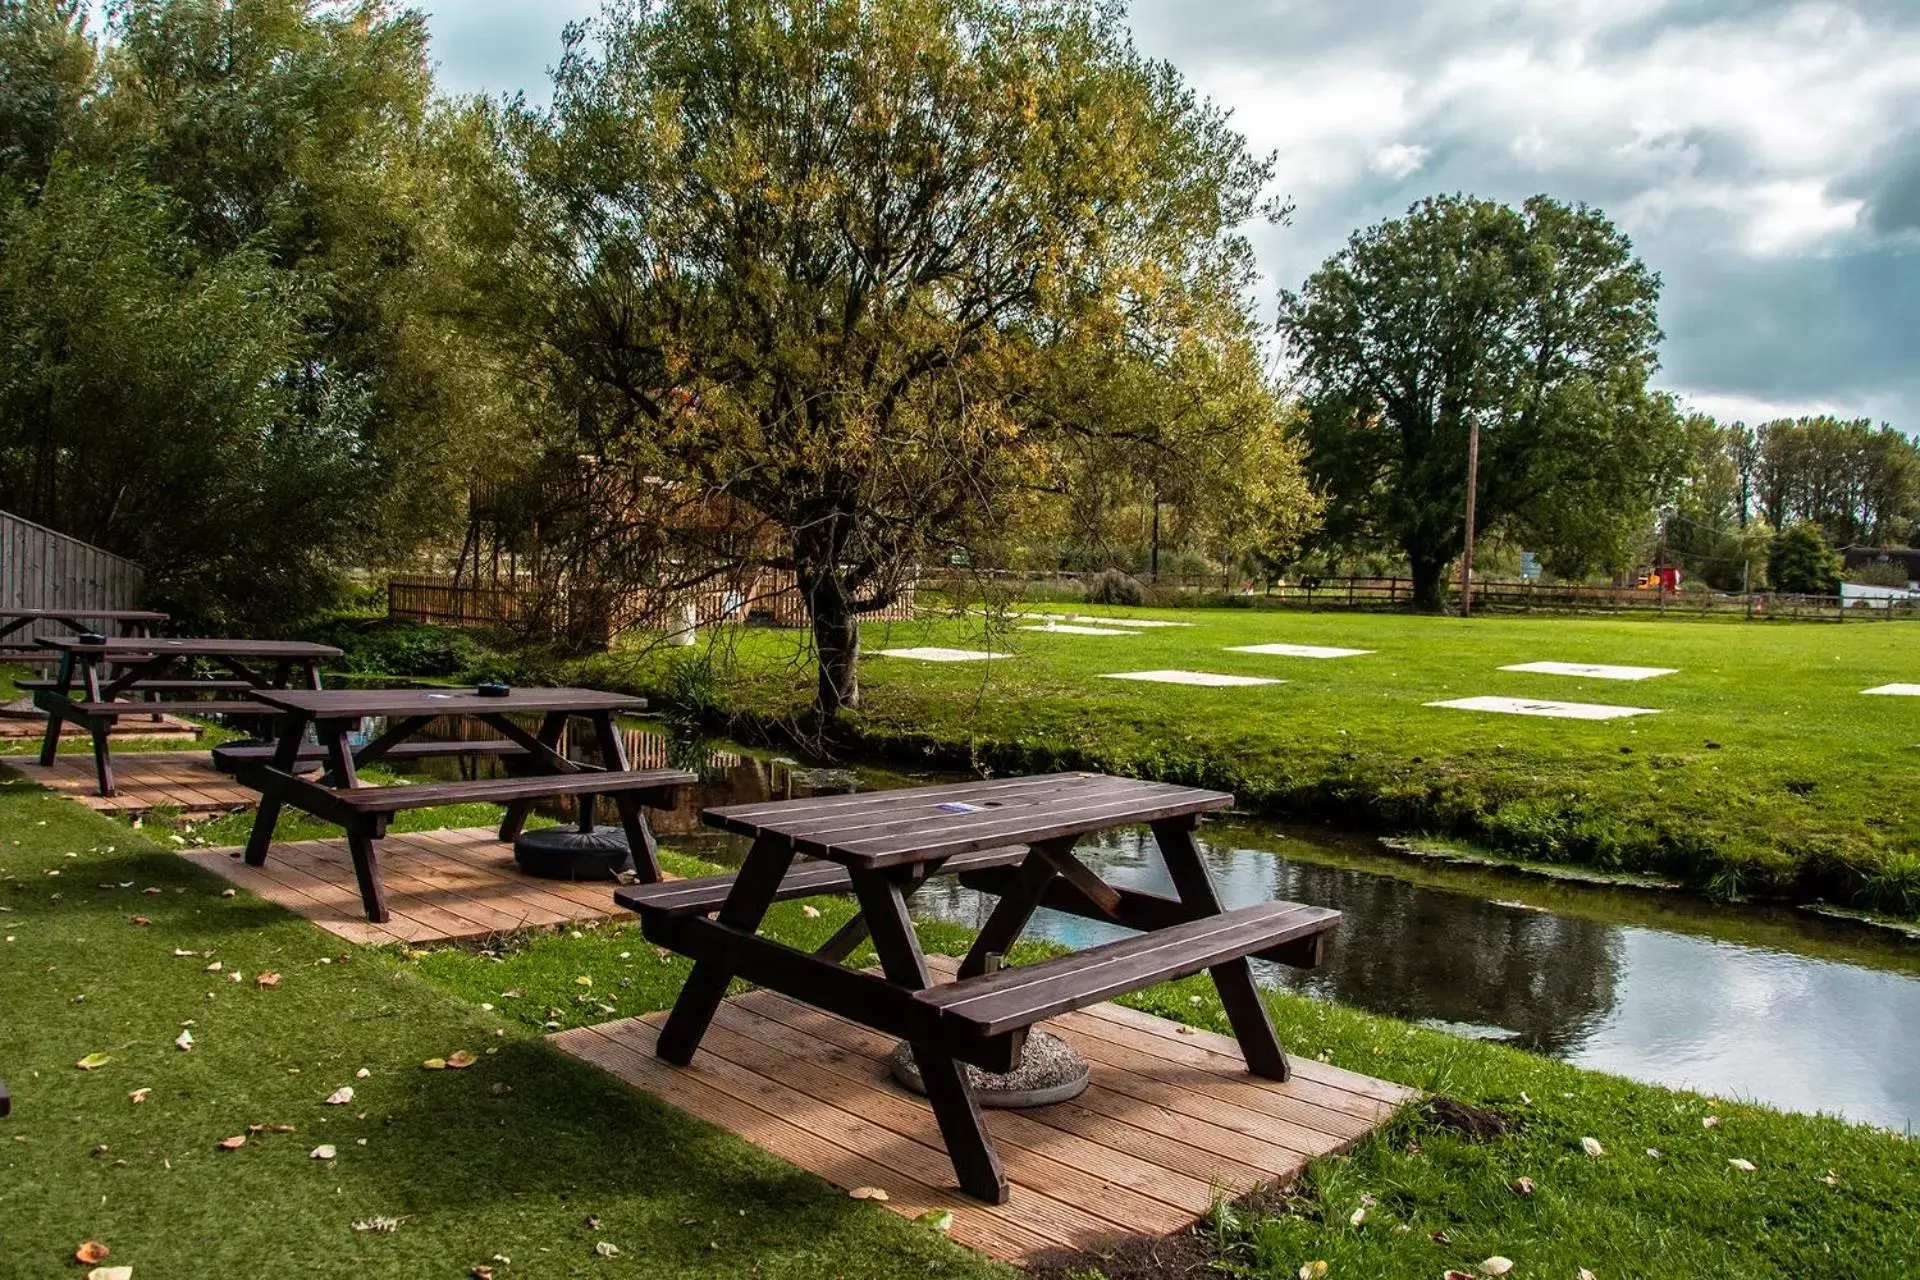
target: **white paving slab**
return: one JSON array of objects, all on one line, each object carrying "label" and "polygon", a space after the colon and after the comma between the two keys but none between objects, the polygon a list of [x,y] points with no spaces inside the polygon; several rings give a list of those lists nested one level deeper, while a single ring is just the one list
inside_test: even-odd
[{"label": "white paving slab", "polygon": [[1912,683],[1892,683],[1861,691],[1868,695],[1907,696],[1920,697],[1920,684]]},{"label": "white paving slab", "polygon": [[1100,678],[1210,687],[1231,687],[1287,683],[1282,680],[1186,670],[1168,669],[1104,674]]},{"label": "white paving slab", "polygon": [[1110,622],[1114,625],[1143,628],[1190,627],[1197,624],[1189,622],[1152,619],[1122,618],[1102,619],[1088,618],[1083,615],[1078,621],[1089,621]]},{"label": "white paving slab", "polygon": [[1139,631],[1061,623],[1050,623],[1043,625],[1033,625],[1023,626],[1019,629],[1027,631],[1096,636],[1130,636],[1142,634]]},{"label": "white paving slab", "polygon": [[1313,659],[1332,659],[1367,655],[1375,652],[1369,650],[1283,643],[1270,643],[1245,646],[1229,647],[1227,651],[1253,654],[1285,656]]},{"label": "white paving slab", "polygon": [[1009,654],[940,647],[911,647],[873,651],[879,655],[933,662],[960,662],[986,660],[1009,657]]},{"label": "white paving slab", "polygon": [[1541,661],[1500,667],[1502,671],[1535,673],[1611,680],[1636,681],[1676,673],[1679,669],[1639,666],[1574,663]]},{"label": "white paving slab", "polygon": [[1601,721],[1658,713],[1659,709],[1611,705],[1535,700],[1497,696],[1478,696],[1460,699],[1427,703],[1426,706],[1495,713],[1554,718]]}]

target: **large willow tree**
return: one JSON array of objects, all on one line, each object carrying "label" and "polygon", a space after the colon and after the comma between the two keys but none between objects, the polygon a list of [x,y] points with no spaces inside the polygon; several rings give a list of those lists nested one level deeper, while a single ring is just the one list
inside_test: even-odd
[{"label": "large willow tree", "polygon": [[597,22],[570,29],[550,111],[507,105],[493,121],[507,164],[475,224],[476,300],[521,340],[532,398],[600,477],[629,475],[634,502],[606,505],[595,545],[643,549],[653,567],[685,563],[668,528],[645,528],[650,494],[685,525],[690,494],[708,511],[748,512],[793,571],[810,610],[819,667],[818,708],[827,716],[857,702],[858,612],[890,603],[916,564],[997,526],[1015,495],[1050,470],[1050,448],[1069,434],[1099,430],[1099,398],[1062,394],[1106,352],[1166,383],[1240,380],[1249,361],[1251,250],[1234,229],[1258,212],[1269,165],[1167,65],[1142,58],[1106,6],[987,0],[656,0],[610,5]]}]

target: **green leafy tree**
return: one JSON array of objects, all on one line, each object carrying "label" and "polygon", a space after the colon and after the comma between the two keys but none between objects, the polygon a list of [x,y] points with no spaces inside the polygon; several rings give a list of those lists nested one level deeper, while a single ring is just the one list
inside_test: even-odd
[{"label": "green leafy tree", "polygon": [[[1129,373],[1155,386],[1183,379],[1245,338],[1253,256],[1235,227],[1255,214],[1270,166],[1168,66],[1141,57],[1106,6],[1002,0],[828,0],[802,5],[721,0],[610,4],[597,23],[570,28],[550,112],[503,106],[496,121],[507,168],[474,204],[475,293],[521,352],[523,381],[559,452],[589,456],[602,518],[582,529],[583,553],[614,577],[650,583],[725,571],[724,561],[755,554],[792,567],[811,617],[823,715],[858,702],[858,613],[890,603],[919,563],[985,540],[1054,464],[1061,438],[1098,429],[1086,402],[1050,393],[1091,367],[1095,351],[1127,352]],[[689,551],[681,534],[726,531]]]},{"label": "green leafy tree", "polygon": [[1802,522],[1783,529],[1773,540],[1768,565],[1768,575],[1774,590],[1795,594],[1834,595],[1839,592],[1840,572],[1839,559],[1829,548],[1818,526]]},{"label": "green leafy tree", "polygon": [[1442,196],[1420,201],[1404,217],[1358,232],[1295,293],[1283,294],[1281,326],[1309,395],[1310,470],[1328,496],[1327,539],[1352,551],[1397,546],[1410,564],[1417,604],[1430,610],[1442,606],[1446,568],[1463,550],[1468,442],[1474,424],[1481,433],[1475,534],[1508,533],[1546,552],[1550,566],[1569,574],[1620,566],[1633,530],[1676,478],[1680,423],[1669,402],[1646,387],[1656,359],[1658,278],[1633,256],[1629,241],[1598,211],[1534,196],[1518,210],[1485,200]]},{"label": "green leafy tree", "polygon": [[1754,472],[1755,495],[1760,513],[1778,527],[1801,521],[1816,524],[1839,545],[1883,545],[1911,540],[1920,514],[1920,448],[1904,434],[1885,424],[1876,429],[1867,419],[1843,421],[1829,416],[1769,422],[1758,429]]},{"label": "green leafy tree", "polygon": [[0,199],[6,200],[0,274],[0,505],[142,561],[158,604],[207,621],[272,626],[327,600],[347,567],[391,557],[448,524],[463,495],[486,390],[438,292],[450,231],[439,211],[448,203],[421,15],[372,0],[346,5],[307,0],[122,0],[109,8],[109,40],[89,36],[74,5],[55,0],[0,3]]}]

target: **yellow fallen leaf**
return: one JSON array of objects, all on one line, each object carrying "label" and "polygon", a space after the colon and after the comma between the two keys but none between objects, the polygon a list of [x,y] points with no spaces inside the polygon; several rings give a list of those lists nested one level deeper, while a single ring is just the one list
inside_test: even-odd
[{"label": "yellow fallen leaf", "polygon": [[1350,1216],[1349,1221],[1351,1227],[1358,1228],[1363,1224],[1367,1216],[1367,1209],[1364,1205],[1355,1209]]},{"label": "yellow fallen leaf", "polygon": [[1302,1264],[1297,1273],[1299,1280],[1320,1280],[1328,1274],[1329,1264],[1324,1260],[1314,1260]]},{"label": "yellow fallen leaf", "polygon": [[819,918],[821,914],[818,908],[808,905],[802,905],[802,914],[807,918]]},{"label": "yellow fallen leaf", "polygon": [[888,1192],[881,1188],[869,1186],[860,1186],[849,1191],[849,1197],[858,1200],[872,1200],[885,1203],[890,1199]]},{"label": "yellow fallen leaf", "polygon": [[591,977],[586,975],[576,976],[574,980],[575,985],[586,987],[590,987],[593,985]]},{"label": "yellow fallen leaf", "polygon": [[1522,1196],[1530,1196],[1535,1193],[1536,1187],[1534,1180],[1527,1176],[1523,1176],[1514,1180],[1510,1187],[1514,1194]]},{"label": "yellow fallen leaf", "polygon": [[1583,1267],[1578,1269],[1577,1273],[1576,1280],[1598,1280],[1593,1272]]},{"label": "yellow fallen leaf", "polygon": [[277,987],[281,980],[281,976],[278,972],[268,971],[258,975],[255,980],[257,986],[267,988]]},{"label": "yellow fallen leaf", "polygon": [[447,1060],[443,1058],[436,1057],[425,1060],[422,1064],[424,1069],[433,1070],[444,1070],[448,1065]]},{"label": "yellow fallen leaf", "polygon": [[74,1063],[77,1068],[86,1071],[91,1071],[107,1064],[112,1060],[111,1055],[104,1053],[97,1052],[86,1055]]},{"label": "yellow fallen leaf", "polygon": [[1728,1162],[1733,1169],[1745,1173],[1756,1172],[1756,1166],[1751,1162],[1743,1158],[1732,1158]]}]

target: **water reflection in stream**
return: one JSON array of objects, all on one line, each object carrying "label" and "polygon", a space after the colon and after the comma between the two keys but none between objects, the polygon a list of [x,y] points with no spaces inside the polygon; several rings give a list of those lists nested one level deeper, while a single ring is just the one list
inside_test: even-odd
[{"label": "water reflection in stream", "polygon": [[[1234,818],[1205,824],[1201,840],[1222,895],[1230,907],[1280,898],[1336,907],[1345,915],[1321,969],[1301,971],[1260,963],[1261,980],[1277,987],[1466,1034],[1498,1039],[1579,1064],[1642,1079],[1906,1129],[1920,1106],[1920,946],[1789,911],[1719,907],[1680,897],[1519,879],[1494,872],[1411,864],[1381,855],[1371,842]],[[745,843],[700,825],[706,806],[929,781],[876,770],[820,771],[742,751],[673,743],[658,733],[635,728],[627,744],[635,762],[698,768],[703,778],[674,812],[655,815],[657,831],[668,845],[720,863],[738,863]],[[1082,842],[1080,855],[1116,883],[1167,893],[1171,886],[1145,832],[1125,830]],[[916,910],[976,926],[992,901],[941,879],[917,895]],[[1119,934],[1113,927],[1043,910],[1029,932],[1078,948]]]}]

